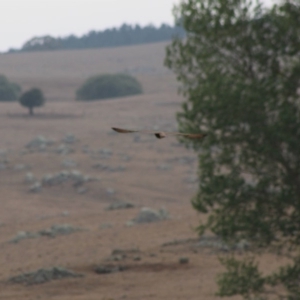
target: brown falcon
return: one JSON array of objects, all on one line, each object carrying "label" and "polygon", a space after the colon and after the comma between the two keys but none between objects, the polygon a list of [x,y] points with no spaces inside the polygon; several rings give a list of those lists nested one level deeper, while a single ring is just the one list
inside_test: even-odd
[{"label": "brown falcon", "polygon": [[112,128],[113,130],[120,133],[135,133],[135,132],[148,134],[152,134],[156,136],[156,137],[160,139],[164,138],[168,136],[180,136],[191,139],[201,139],[205,137],[207,135],[204,133],[189,133],[171,132],[163,132],[151,131],[147,131],[131,130],[113,127]]}]

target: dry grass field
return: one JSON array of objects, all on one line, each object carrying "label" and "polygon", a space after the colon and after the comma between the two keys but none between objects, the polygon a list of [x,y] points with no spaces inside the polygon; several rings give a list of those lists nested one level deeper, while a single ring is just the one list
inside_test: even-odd
[{"label": "dry grass field", "polygon": [[[132,128],[177,130],[175,115],[183,99],[177,95],[177,84],[174,76],[163,65],[165,42],[148,45],[109,49],[70,51],[0,55],[0,71],[11,80],[20,84],[24,89],[35,86],[43,89],[48,100],[45,107],[36,109],[36,115],[32,117],[27,116],[27,111],[16,103],[0,103],[0,189],[1,193],[0,228],[0,299],[26,300],[41,299],[80,300],[155,299],[186,300],[217,299],[215,277],[222,269],[218,261],[219,250],[200,247],[194,229],[198,225],[199,217],[191,207],[190,200],[196,190],[197,158],[195,153],[184,148],[173,138],[158,140],[153,136],[119,135],[111,130],[112,125]],[[89,76],[100,73],[129,71],[142,82],[145,93],[139,96],[87,103],[74,101],[75,90]],[[59,266],[83,275],[77,278],[66,278],[33,285],[12,283],[8,279],[19,274]],[[143,207],[168,210],[169,217],[162,221],[132,225],[129,221],[135,218]],[[85,176],[83,181],[67,179],[55,184],[43,184],[41,190],[29,192],[30,187],[37,182],[45,182],[46,174],[56,174],[64,170],[64,174],[73,174],[75,169]],[[27,237],[26,232],[36,233],[56,225],[66,224],[83,229],[72,233],[54,236],[44,235],[21,239],[16,243],[10,241],[16,237]],[[29,148],[25,146],[39,134],[53,142]],[[135,207],[126,209],[107,210],[108,205],[122,201],[131,202]],[[99,265],[112,268],[114,272],[102,275],[95,272]],[[263,261],[266,269],[275,264],[271,257],[265,257]],[[189,263],[180,263],[179,258],[188,257]],[[69,134],[76,136],[74,141],[64,138]]]}]

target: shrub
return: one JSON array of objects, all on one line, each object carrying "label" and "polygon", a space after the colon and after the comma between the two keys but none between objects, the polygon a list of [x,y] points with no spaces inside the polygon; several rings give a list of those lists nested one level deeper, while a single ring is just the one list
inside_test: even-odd
[{"label": "shrub", "polygon": [[17,100],[19,95],[21,91],[21,87],[18,84],[10,82],[9,81],[4,75],[0,75],[0,101],[12,101]]},{"label": "shrub", "polygon": [[33,108],[36,107],[42,106],[44,104],[45,100],[44,96],[41,90],[37,88],[33,88],[23,93],[20,98],[19,101],[21,105],[28,108],[29,110],[29,114],[32,115],[33,115]]},{"label": "shrub", "polygon": [[82,100],[95,100],[100,99],[121,97],[138,94],[142,94],[142,88],[140,83],[133,77],[129,75],[125,74],[104,74],[91,77],[78,89],[76,93],[77,99]]}]

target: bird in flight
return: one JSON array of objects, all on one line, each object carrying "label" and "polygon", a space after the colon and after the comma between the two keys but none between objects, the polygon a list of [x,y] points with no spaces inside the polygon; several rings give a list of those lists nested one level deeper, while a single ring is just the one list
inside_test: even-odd
[{"label": "bird in flight", "polygon": [[192,134],[188,133],[172,132],[165,132],[147,131],[131,130],[113,127],[112,128],[113,130],[119,133],[133,133],[137,132],[140,133],[151,134],[155,135],[159,140],[168,136],[180,136],[191,139],[201,139],[205,137],[207,135],[204,133],[198,133]]}]

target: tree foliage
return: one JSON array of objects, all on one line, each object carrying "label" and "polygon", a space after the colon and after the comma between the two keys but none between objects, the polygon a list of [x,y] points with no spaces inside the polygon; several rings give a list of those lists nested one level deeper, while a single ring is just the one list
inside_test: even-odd
[{"label": "tree foliage", "polygon": [[29,114],[32,115],[34,114],[34,108],[36,107],[43,106],[45,102],[45,99],[43,93],[40,89],[36,88],[33,88],[23,93],[20,98],[19,101],[21,105],[28,108],[29,110]]},{"label": "tree foliage", "polygon": [[18,84],[10,82],[9,81],[6,76],[2,75],[0,75],[0,101],[12,101],[17,100],[18,97],[21,91],[21,87]]},{"label": "tree foliage", "polygon": [[157,27],[150,25],[142,27],[138,25],[133,26],[126,24],[124,24],[118,28],[114,28],[98,31],[93,30],[80,37],[74,35],[66,36],[68,37],[57,38],[49,36],[34,37],[24,43],[24,44],[20,50],[12,49],[8,52],[29,51],[46,51],[68,49],[80,49],[91,48],[112,47],[128,45],[140,44],[157,42],[169,40],[175,35],[184,36],[184,30],[180,27],[163,24],[159,27]]},{"label": "tree foliage", "polygon": [[82,100],[93,100],[110,98],[121,97],[138,94],[142,93],[142,88],[140,83],[133,77],[129,75],[125,74],[101,74],[87,79],[85,83],[76,91],[77,99]]},{"label": "tree foliage", "polygon": [[[203,143],[192,141],[186,144],[199,152],[199,190],[192,202],[195,209],[209,217],[199,225],[199,234],[209,229],[226,240],[231,241],[242,239],[249,239],[254,249],[266,250],[275,249],[282,255],[289,255],[292,264],[265,278],[259,273],[257,265],[233,259],[223,263],[228,271],[219,282],[221,295],[231,295],[240,294],[248,298],[271,287],[283,286],[285,291],[282,298],[299,299],[300,293],[300,110],[300,1],[283,1],[269,9],[264,8],[261,3],[248,0],[185,0],[175,8],[175,17],[187,32],[186,39],[174,39],[171,45],[167,47],[165,64],[174,71],[181,84],[181,91],[187,99],[178,115],[179,125],[183,131],[197,132],[201,129],[209,134]],[[259,290],[254,293],[251,285],[244,291],[240,286],[248,286],[238,279],[243,276],[249,277],[251,272],[259,283]],[[231,275],[235,280],[228,281]]]}]

